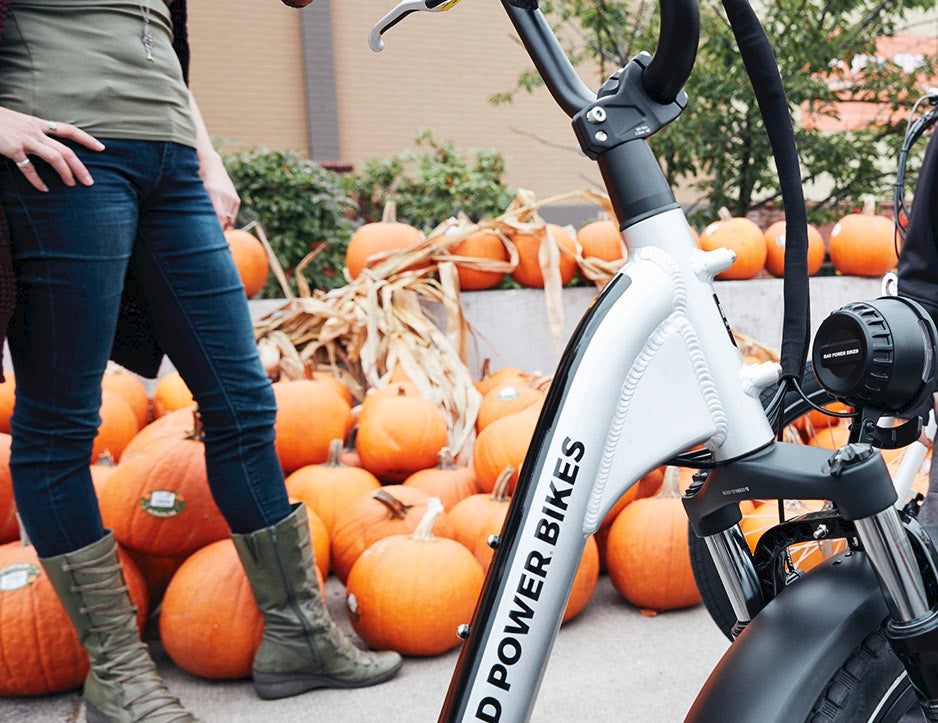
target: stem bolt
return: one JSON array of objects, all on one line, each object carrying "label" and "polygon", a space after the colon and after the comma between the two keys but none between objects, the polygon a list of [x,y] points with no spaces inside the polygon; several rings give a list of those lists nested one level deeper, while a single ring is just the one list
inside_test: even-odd
[{"label": "stem bolt", "polygon": [[457,635],[459,638],[464,640],[469,638],[470,632],[470,625],[465,623],[458,626],[457,631]]},{"label": "stem bolt", "polygon": [[597,124],[604,122],[607,117],[605,110],[599,106],[594,106],[587,112],[585,117],[590,123]]},{"label": "stem bolt", "polygon": [[600,143],[604,142],[608,139],[608,135],[605,131],[599,130],[595,135],[595,139]]},{"label": "stem bolt", "polygon": [[487,544],[490,548],[494,549],[498,549],[500,542],[500,536],[496,534],[493,534],[488,536],[487,540]]}]

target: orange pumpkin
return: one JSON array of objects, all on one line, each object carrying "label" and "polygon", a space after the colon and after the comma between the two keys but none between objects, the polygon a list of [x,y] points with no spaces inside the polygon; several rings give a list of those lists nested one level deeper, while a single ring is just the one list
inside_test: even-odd
[{"label": "orange pumpkin", "polygon": [[331,536],[336,520],[343,510],[368,493],[380,488],[381,484],[373,474],[362,468],[346,466],[341,462],[342,444],[341,439],[335,439],[330,447],[327,461],[322,464],[303,466],[286,477],[286,488],[291,497],[305,502],[325,525]]},{"label": "orange pumpkin", "polygon": [[210,679],[233,679],[249,677],[252,671],[253,659],[263,634],[263,619],[233,543],[229,538],[212,543],[192,554],[181,566],[165,590],[159,619],[160,639],[166,652],[176,665],[191,674]]},{"label": "orange pumpkin", "polygon": [[19,528],[13,491],[12,480],[9,464],[10,456],[10,449],[12,438],[9,434],[0,433],[0,544],[18,539],[19,535]]},{"label": "orange pumpkin", "polygon": [[[87,655],[81,646],[76,632],[41,565],[33,546],[13,542],[0,546],[0,696],[40,696],[81,687],[89,668]],[[130,597],[137,610],[137,623],[142,633],[145,624],[148,606],[146,586],[142,576],[126,552],[118,548]]]},{"label": "orange pumpkin", "polygon": [[490,535],[500,533],[506,516],[509,502],[508,487],[514,469],[509,466],[502,470],[491,493],[477,493],[466,498],[455,505],[449,512],[448,524],[445,534],[472,551],[477,551],[479,544],[486,544]]},{"label": "orange pumpkin", "polygon": [[489,424],[478,434],[473,451],[473,465],[480,488],[485,492],[491,492],[499,475],[506,467],[511,466],[514,470],[508,490],[509,494],[513,492],[519,476],[519,472],[532,439],[539,415],[539,407],[533,406],[514,414],[508,415]]},{"label": "orange pumpkin", "polygon": [[[509,257],[507,249],[497,233],[485,229],[471,234],[461,241],[449,248],[449,252],[454,256],[464,257],[474,259],[507,262]],[[504,272],[494,271],[485,271],[471,268],[471,263],[456,261],[455,265],[457,270],[460,288],[464,290],[481,290],[493,288],[501,282],[504,276]]]},{"label": "orange pumpkin", "polygon": [[841,274],[869,277],[878,277],[895,267],[898,261],[896,231],[892,219],[875,213],[876,207],[875,200],[869,197],[865,199],[863,212],[844,215],[832,229],[829,244],[829,252],[832,264]]},{"label": "orange pumpkin", "polygon": [[[778,221],[769,226],[764,233],[767,254],[765,264],[766,270],[774,276],[780,278],[784,276],[784,258],[786,246],[786,221]],[[826,254],[824,241],[819,231],[815,226],[808,224],[807,229],[807,239],[808,243],[807,256],[808,275],[814,275],[821,268]]]},{"label": "orange pumpkin", "polygon": [[267,252],[259,239],[245,230],[232,228],[225,231],[224,234],[248,298],[255,296],[262,290],[266,282],[270,268]]},{"label": "orange pumpkin", "polygon": [[532,405],[541,405],[546,397],[545,393],[524,384],[508,383],[494,388],[484,395],[480,405],[475,427],[479,432],[494,421],[503,417],[520,411]]},{"label": "orange pumpkin", "polygon": [[188,387],[182,378],[178,371],[172,371],[159,379],[154,390],[153,399],[153,418],[158,418],[172,411],[195,406],[196,404]]},{"label": "orange pumpkin", "polygon": [[358,418],[359,424],[367,415],[369,410],[380,400],[388,397],[403,396],[409,396],[420,397],[421,395],[417,386],[413,381],[407,380],[396,380],[384,386],[378,387],[373,387],[368,390],[359,409]]},{"label": "orange pumpkin", "polygon": [[[427,508],[428,495],[418,489],[401,485],[388,485],[362,497],[343,511],[337,518],[331,535],[331,551],[334,572],[340,581],[345,582],[354,563],[367,547],[385,537],[397,534],[408,534],[414,531]],[[436,530],[445,529],[446,521],[445,512],[436,519]]]},{"label": "orange pumpkin", "polygon": [[582,248],[582,254],[584,258],[596,258],[606,261],[617,261],[625,258],[626,252],[625,244],[620,233],[617,223],[611,220],[599,220],[584,225],[577,233],[577,240]]},{"label": "orange pumpkin", "polygon": [[94,440],[91,461],[96,462],[106,451],[118,462],[125,447],[139,431],[137,418],[130,404],[121,396],[115,392],[103,389],[101,406],[99,413],[101,420],[97,434]]},{"label": "orange pumpkin", "polygon": [[727,248],[735,252],[737,258],[729,269],[718,274],[716,278],[725,280],[753,278],[764,268],[767,254],[765,239],[761,230],[754,222],[742,217],[733,217],[725,207],[719,211],[719,220],[708,225],[700,237],[699,244],[703,250],[710,251],[720,248]]},{"label": "orange pumpkin", "polygon": [[184,556],[214,541],[228,536],[229,528],[217,507],[209,489],[200,427],[196,426],[191,433],[155,441],[145,452],[121,463],[103,488],[99,500],[104,525],[112,529],[119,542],[134,550],[162,556]]},{"label": "orange pumpkin", "polygon": [[492,373],[489,368],[490,360],[486,359],[483,363],[480,379],[474,385],[479,392],[483,396],[496,387],[502,385],[512,383],[524,383],[529,379],[529,375],[523,372],[516,367],[504,367]]},{"label": "orange pumpkin", "polygon": [[607,541],[606,558],[609,577],[615,588],[624,598],[637,607],[658,611],[686,607],[699,603],[701,598],[694,580],[687,543],[687,519],[679,494],[676,468],[670,468],[665,477],[665,488],[660,496],[639,499],[626,506],[612,524]]},{"label": "orange pumpkin", "polygon": [[[750,549],[754,551],[757,543],[765,531],[779,524],[778,501],[773,500],[759,503],[751,510],[745,513],[740,523]],[[845,541],[837,539],[813,541],[790,546],[789,553],[796,568],[806,571],[817,565],[833,553],[845,548]],[[819,510],[823,507],[823,501],[815,500],[784,500],[785,520]]]},{"label": "orange pumpkin", "polygon": [[175,573],[186,560],[188,556],[174,556],[154,555],[136,551],[126,548],[126,552],[134,562],[142,575],[147,588],[151,612],[155,610],[161,601],[166,589]]},{"label": "orange pumpkin", "polygon": [[393,535],[382,539],[367,548],[353,565],[347,580],[346,605],[352,626],[361,638],[373,648],[395,650],[404,655],[433,656],[455,647],[461,642],[456,632],[459,625],[470,621],[483,581],[483,571],[469,550],[453,540],[433,535],[432,529],[437,516],[442,512],[442,503],[431,497],[427,511],[412,535]]},{"label": "orange pumpkin", "polygon": [[371,258],[376,255],[406,249],[421,243],[424,239],[423,234],[413,226],[396,221],[396,205],[389,202],[385,207],[381,221],[365,224],[357,229],[348,243],[346,254],[346,265],[350,279],[356,279],[364,268],[378,259]]},{"label": "orange pumpkin", "polygon": [[474,471],[468,467],[455,465],[451,451],[447,448],[443,448],[439,454],[437,467],[417,471],[411,475],[403,482],[404,486],[413,487],[420,490],[430,497],[440,498],[445,510],[449,510],[463,499],[480,491]]},{"label": "orange pumpkin", "polygon": [[0,384],[0,433],[4,433],[8,434],[11,432],[10,421],[14,406],[15,398],[15,376],[13,372],[8,370],[4,370],[5,381]]},{"label": "orange pumpkin", "polygon": [[543,288],[545,284],[539,259],[539,253],[543,244],[547,243],[547,233],[558,247],[560,280],[562,285],[568,284],[576,275],[578,267],[575,259],[576,253],[576,243],[573,237],[563,228],[555,224],[546,224],[545,229],[535,233],[516,233],[510,238],[518,250],[518,264],[510,274],[520,285],[536,288]]},{"label": "orange pumpkin", "polygon": [[301,379],[292,381],[282,381],[273,384],[277,406],[275,447],[283,470],[288,473],[307,465],[325,462],[329,455],[330,442],[335,439],[344,439],[350,431],[353,421],[350,405],[328,383],[314,379]]},{"label": "orange pumpkin", "polygon": [[142,429],[149,421],[151,410],[151,402],[146,388],[137,376],[114,365],[109,365],[102,379],[102,388],[120,395],[133,409],[137,421],[138,429]]},{"label": "orange pumpkin", "polygon": [[577,616],[586,606],[595,590],[598,580],[600,569],[599,553],[597,543],[593,535],[587,538],[582,557],[576,573],[571,591],[562,619],[562,624]]},{"label": "orange pumpkin", "polygon": [[441,449],[447,445],[448,431],[446,421],[442,413],[434,403],[422,398],[405,394],[376,399],[368,410],[360,414],[356,439],[356,447],[364,467],[385,482],[399,482],[414,472],[435,466]]},{"label": "orange pumpkin", "polygon": [[191,433],[196,426],[201,425],[196,407],[185,407],[180,409],[164,414],[140,430],[125,446],[121,456],[122,461],[126,461],[138,455],[146,452],[149,446],[162,439],[175,439]]}]

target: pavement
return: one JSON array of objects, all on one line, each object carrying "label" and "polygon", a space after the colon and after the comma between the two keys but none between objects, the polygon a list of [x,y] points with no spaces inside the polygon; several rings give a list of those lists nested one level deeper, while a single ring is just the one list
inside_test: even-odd
[{"label": "pavement", "polygon": [[[729,644],[701,606],[666,612],[654,617],[646,617],[619,596],[605,574],[601,576],[595,593],[583,612],[560,629],[532,716],[532,723],[607,721],[634,723],[666,723],[683,720],[699,689]],[[389,682],[373,687],[354,690],[320,690],[277,701],[260,701],[249,681],[208,681],[189,675],[174,666],[156,641],[149,641],[166,683],[192,712],[207,723],[303,722],[330,723],[432,723],[437,720],[458,655],[457,649],[433,658],[407,657],[399,674]],[[39,698],[0,699],[0,723],[78,723],[85,720],[80,695],[76,691]],[[342,585],[332,576],[327,583],[327,603],[336,622],[351,634],[345,614]]]}]

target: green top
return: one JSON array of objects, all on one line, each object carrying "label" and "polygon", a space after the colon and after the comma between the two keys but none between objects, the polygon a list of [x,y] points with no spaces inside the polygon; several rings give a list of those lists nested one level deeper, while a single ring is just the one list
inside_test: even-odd
[{"label": "green top", "polygon": [[[172,46],[172,25],[167,5],[170,0],[12,0],[5,34],[0,45],[0,106],[49,120],[71,123],[99,138],[172,141],[195,147],[196,135],[181,67]],[[143,37],[147,27],[153,37],[152,60],[148,59]],[[149,24],[144,21],[149,7]]]}]

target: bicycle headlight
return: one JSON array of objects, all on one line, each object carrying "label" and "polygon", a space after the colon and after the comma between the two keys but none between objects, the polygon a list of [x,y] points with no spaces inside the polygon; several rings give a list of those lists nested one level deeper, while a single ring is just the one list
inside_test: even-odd
[{"label": "bicycle headlight", "polygon": [[919,304],[904,297],[883,297],[872,301],[851,303],[835,311],[822,322],[815,336],[812,357],[815,373],[821,386],[835,397],[852,406],[874,408],[893,415],[900,415],[921,405],[934,388],[936,379],[935,355],[938,333],[930,316]]}]

